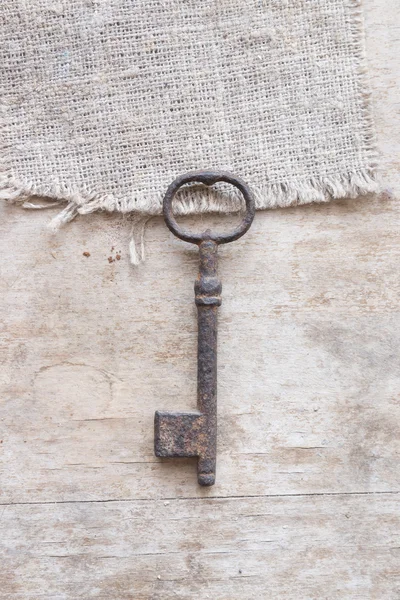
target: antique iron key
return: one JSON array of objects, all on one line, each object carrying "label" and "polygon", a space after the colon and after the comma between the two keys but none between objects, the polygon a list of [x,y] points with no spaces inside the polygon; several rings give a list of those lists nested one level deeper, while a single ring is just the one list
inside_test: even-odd
[{"label": "antique iron key", "polygon": [[[197,399],[198,411],[170,413],[157,411],[155,415],[155,454],[159,457],[198,457],[198,484],[209,487],[215,483],[217,426],[217,309],[221,304],[221,293],[222,287],[217,272],[217,259],[218,245],[235,241],[247,232],[254,218],[255,208],[254,198],[248,186],[238,178],[226,172],[199,171],[188,173],[177,178],[168,188],[163,203],[163,213],[166,224],[173,234],[185,241],[199,245],[199,272],[195,285],[195,301],[198,311],[198,384]],[[246,204],[246,212],[240,225],[230,234],[213,234],[209,229],[199,234],[193,234],[183,229],[177,224],[172,211],[172,203],[175,195],[181,186],[194,182],[202,183],[208,186],[221,182],[232,184],[242,193]]]}]

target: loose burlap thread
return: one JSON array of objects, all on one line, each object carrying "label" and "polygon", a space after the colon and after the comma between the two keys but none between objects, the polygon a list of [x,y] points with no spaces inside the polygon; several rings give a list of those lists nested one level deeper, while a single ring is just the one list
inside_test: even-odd
[{"label": "loose burlap thread", "polygon": [[[104,209],[147,216],[160,213],[163,194],[173,178],[187,171],[208,168],[232,171],[247,181],[255,191],[257,209],[304,204],[375,191],[376,154],[365,67],[361,0],[135,0],[3,0],[0,10],[3,34],[1,46],[2,123],[1,196],[12,202],[24,202],[26,207],[36,206],[29,197],[40,196],[67,203],[65,209],[51,222],[54,229],[78,215]],[[200,198],[189,189],[181,195],[178,210],[182,213],[237,209],[237,198],[226,190],[207,190]]]}]

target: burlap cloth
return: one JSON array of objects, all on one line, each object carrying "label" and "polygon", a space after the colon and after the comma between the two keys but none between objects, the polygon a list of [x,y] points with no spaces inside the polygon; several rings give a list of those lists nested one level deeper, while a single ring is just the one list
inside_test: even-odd
[{"label": "burlap cloth", "polygon": [[[205,168],[229,170],[245,179],[255,191],[258,209],[326,201],[333,197],[353,196],[376,190],[374,139],[366,82],[360,0],[2,0],[0,11],[2,29],[0,62],[2,98],[1,197],[13,201],[25,201],[32,195],[49,197],[68,204],[54,221],[55,227],[79,214],[101,209],[150,215],[160,213],[162,197],[169,183],[180,173]],[[200,201],[188,191],[182,200],[181,212],[232,209],[230,194],[207,192]]]}]

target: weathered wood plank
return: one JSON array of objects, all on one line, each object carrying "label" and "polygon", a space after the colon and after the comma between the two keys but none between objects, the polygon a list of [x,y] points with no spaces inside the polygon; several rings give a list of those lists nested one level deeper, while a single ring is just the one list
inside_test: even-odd
[{"label": "weathered wood plank", "polygon": [[393,600],[400,597],[400,515],[399,494],[364,495],[310,496],[277,498],[197,499],[162,501],[148,501],[8,506],[3,512],[1,521],[3,597],[57,600],[84,598],[138,600],[166,600],[194,598],[228,600],[252,600],[282,598],[286,600],[357,599]]},{"label": "weathered wood plank", "polygon": [[[391,491],[400,489],[396,455],[400,447],[398,432],[400,420],[398,350],[400,341],[398,255],[399,212],[395,201],[368,200],[260,214],[248,239],[223,249],[221,263],[224,292],[219,334],[219,445],[217,486],[204,494],[229,495],[347,491]],[[129,266],[127,256],[110,265],[107,260],[112,244],[124,249],[122,239],[125,228],[120,218],[99,216],[72,224],[54,240],[47,241],[40,229],[47,217],[39,212],[24,218],[9,208],[2,223],[2,247],[7,257],[2,279],[3,314],[7,314],[3,331],[2,473],[1,498],[6,501],[168,497],[198,494],[194,465],[158,460],[153,456],[153,417],[155,409],[189,409],[195,407],[196,331],[192,286],[196,271],[196,254],[173,240],[159,220],[150,225],[148,235],[149,261],[136,271]],[[92,253],[88,259],[81,254],[87,248]]]}]

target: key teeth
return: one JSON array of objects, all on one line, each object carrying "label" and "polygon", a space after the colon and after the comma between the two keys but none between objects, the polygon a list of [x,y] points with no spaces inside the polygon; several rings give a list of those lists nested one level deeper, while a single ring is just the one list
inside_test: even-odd
[{"label": "key teeth", "polygon": [[200,413],[173,413],[156,411],[155,416],[154,424],[155,434],[155,446],[154,444],[155,455],[159,457],[191,457],[198,456],[198,437],[204,422],[204,416]]}]

